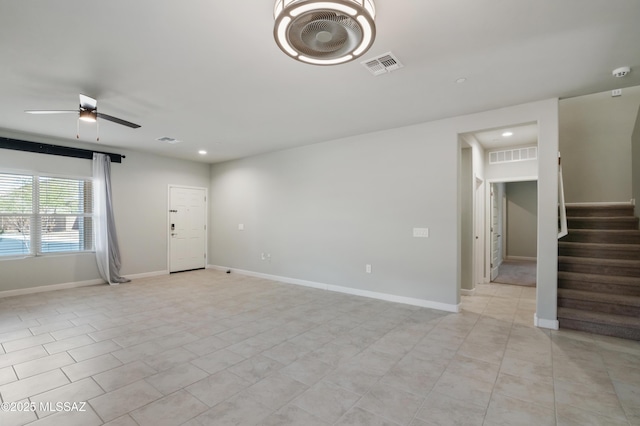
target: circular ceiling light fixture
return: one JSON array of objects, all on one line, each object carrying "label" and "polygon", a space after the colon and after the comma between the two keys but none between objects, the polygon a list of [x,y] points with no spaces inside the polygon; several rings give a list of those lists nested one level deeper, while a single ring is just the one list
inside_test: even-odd
[{"label": "circular ceiling light fixture", "polygon": [[275,22],[274,29],[274,37],[281,50],[294,59],[307,63],[317,65],[334,65],[348,62],[359,57],[367,51],[373,43],[375,38],[375,6],[373,0],[276,0],[274,11]]}]

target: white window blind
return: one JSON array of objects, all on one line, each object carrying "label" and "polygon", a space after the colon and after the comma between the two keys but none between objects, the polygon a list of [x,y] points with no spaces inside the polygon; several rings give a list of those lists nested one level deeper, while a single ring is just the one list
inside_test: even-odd
[{"label": "white window blind", "polygon": [[74,179],[35,175],[5,174],[0,173],[0,256],[40,255],[54,253],[89,251],[93,250],[93,212],[91,179]]}]

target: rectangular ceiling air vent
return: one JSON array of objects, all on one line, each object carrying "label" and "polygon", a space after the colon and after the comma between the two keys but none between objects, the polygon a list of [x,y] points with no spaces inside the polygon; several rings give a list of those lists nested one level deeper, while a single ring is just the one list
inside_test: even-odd
[{"label": "rectangular ceiling air vent", "polygon": [[168,137],[161,137],[156,139],[157,140],[162,142],[166,142],[170,144],[176,144],[182,142],[174,138]]},{"label": "rectangular ceiling air vent", "polygon": [[489,152],[489,164],[493,164],[515,162],[534,160],[538,159],[537,158],[537,147],[527,147],[523,148],[517,148],[505,150]]},{"label": "rectangular ceiling air vent", "polygon": [[375,76],[394,71],[403,67],[404,65],[399,61],[395,55],[389,52],[376,57],[364,61],[360,63],[371,72]]}]

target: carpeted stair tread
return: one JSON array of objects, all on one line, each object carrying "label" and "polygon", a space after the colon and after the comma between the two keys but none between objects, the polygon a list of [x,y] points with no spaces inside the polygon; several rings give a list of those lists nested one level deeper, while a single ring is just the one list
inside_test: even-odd
[{"label": "carpeted stair tread", "polygon": [[558,280],[565,280],[589,282],[600,283],[609,283],[618,285],[633,286],[640,286],[640,277],[619,276],[601,275],[584,273],[561,271],[558,274]]},{"label": "carpeted stair tread", "polygon": [[558,288],[558,297],[570,299],[574,299],[587,301],[630,306],[636,307],[640,307],[640,297],[636,296],[630,296],[614,294],[568,289]]},{"label": "carpeted stair tread", "polygon": [[559,255],[562,256],[589,257],[607,258],[632,259],[640,260],[640,244],[620,244],[598,243],[577,242],[567,241],[558,241]]},{"label": "carpeted stair tread", "polygon": [[567,217],[568,223],[568,227],[572,229],[593,229],[626,230],[637,230],[639,221],[637,217],[631,216],[609,217],[590,217],[573,216]]},{"label": "carpeted stair tread", "polygon": [[640,260],[630,259],[614,259],[592,258],[585,257],[565,256],[558,256],[558,262],[561,263],[582,264],[589,265],[599,265],[613,267],[640,267]]},{"label": "carpeted stair tread", "polygon": [[576,206],[568,205],[566,206],[567,216],[596,217],[617,217],[634,216],[634,206],[630,204],[624,205],[608,204],[610,205],[590,205]]},{"label": "carpeted stair tread", "polygon": [[628,229],[622,230],[618,230],[585,229],[568,229],[568,234],[559,241],[576,242],[602,243],[613,244],[640,244],[640,230],[635,230]]},{"label": "carpeted stair tread", "polygon": [[612,326],[617,326],[636,329],[640,331],[640,318],[633,316],[619,315],[587,311],[569,308],[563,308],[561,306],[558,310],[558,318],[564,318],[581,321]]}]

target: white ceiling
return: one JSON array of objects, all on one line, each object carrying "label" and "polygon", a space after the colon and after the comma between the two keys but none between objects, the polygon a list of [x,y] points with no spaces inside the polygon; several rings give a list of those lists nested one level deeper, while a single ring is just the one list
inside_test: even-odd
[{"label": "white ceiling", "polygon": [[[27,133],[76,141],[76,118],[72,115],[27,115],[24,109],[75,109],[79,92],[97,98],[100,111],[143,125],[135,130],[104,121],[100,126],[100,144],[201,161],[213,162],[553,97],[568,97],[640,84],[640,1],[627,0],[377,0],[377,39],[364,59],[392,51],[406,67],[375,78],[358,61],[331,67],[318,67],[297,62],[279,51],[273,39],[273,0],[208,0],[174,1],[0,0],[0,133]],[[626,64],[635,69],[624,79],[613,78],[610,71]],[[95,128],[81,124],[81,141],[95,142]],[[183,142],[173,145],[154,140],[164,135]],[[197,154],[199,148],[209,151],[204,158]],[[460,85],[455,82],[461,76],[468,80]]]},{"label": "white ceiling", "polygon": [[[538,127],[536,123],[530,124],[516,125],[503,128],[486,130],[475,132],[472,134],[479,143],[486,149],[494,149],[509,146],[537,145],[538,139]],[[512,135],[502,135],[508,132]]]}]

